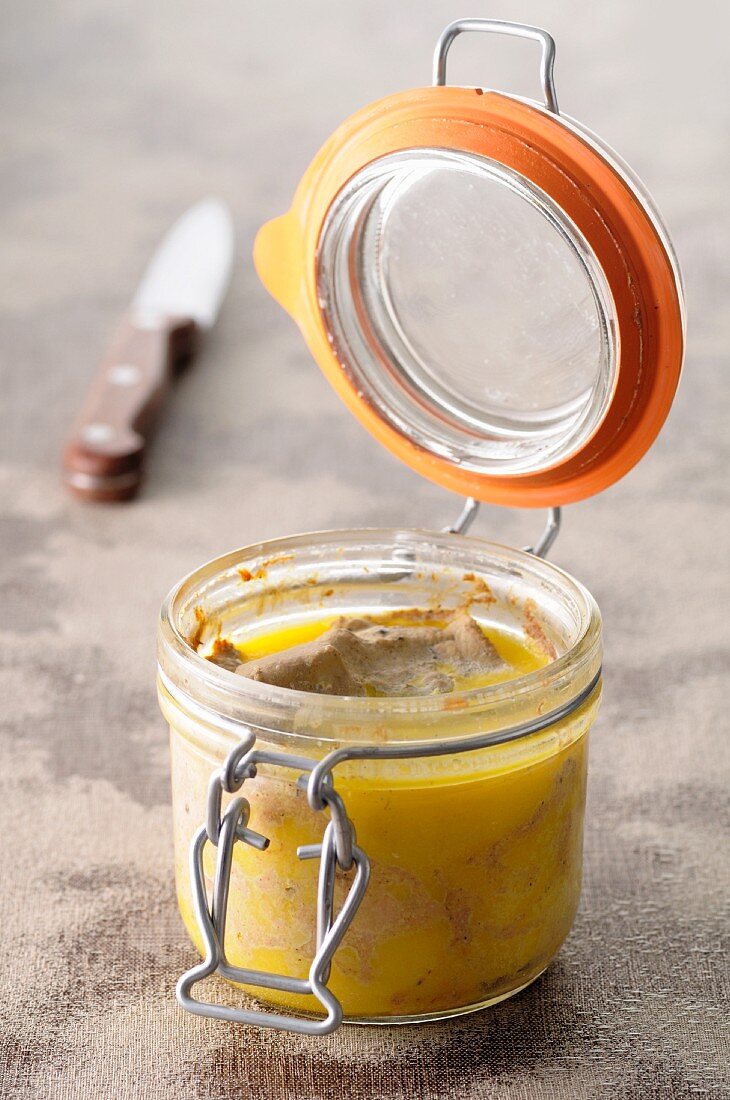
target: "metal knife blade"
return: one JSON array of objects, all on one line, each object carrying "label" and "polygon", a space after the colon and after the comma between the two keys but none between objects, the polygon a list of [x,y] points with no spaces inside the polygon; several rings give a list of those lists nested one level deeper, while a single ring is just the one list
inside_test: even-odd
[{"label": "metal knife blade", "polygon": [[231,275],[234,236],[231,216],[226,205],[218,199],[208,198],[200,201],[184,213],[166,234],[149,263],[132,302],[133,313],[140,319],[164,315],[191,318],[202,329],[210,328],[216,318]]},{"label": "metal knife blade", "polygon": [[230,278],[234,251],[234,234],[229,210],[220,200],[207,198],[194,205],[168,231],[149,263],[127,316],[123,319],[91,387],[74,430],[64,452],[65,483],[78,495],[90,500],[115,501],[134,497],[140,483],[146,448],[169,385],[182,363],[193,355],[199,333],[210,328],[215,321]]}]

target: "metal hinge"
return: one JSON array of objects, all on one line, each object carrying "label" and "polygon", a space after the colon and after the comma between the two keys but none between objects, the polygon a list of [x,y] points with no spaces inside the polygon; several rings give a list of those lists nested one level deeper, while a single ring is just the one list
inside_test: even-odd
[{"label": "metal hinge", "polygon": [[[534,546],[529,546],[522,548],[527,552],[544,559],[556,540],[561,527],[562,515],[560,507],[553,507],[548,510],[548,518],[542,534]],[[480,504],[475,498],[470,497],[466,500],[461,512],[453,524],[443,529],[443,533],[466,534],[476,517],[479,510]]]}]

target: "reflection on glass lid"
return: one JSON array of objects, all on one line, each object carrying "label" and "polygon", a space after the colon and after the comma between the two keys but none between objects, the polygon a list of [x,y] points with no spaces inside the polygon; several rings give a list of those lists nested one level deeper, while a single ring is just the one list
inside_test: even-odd
[{"label": "reflection on glass lid", "polygon": [[325,324],[337,356],[359,390],[384,419],[412,441],[462,467],[488,474],[513,474],[544,469],[575,451],[595,429],[606,409],[613,385],[617,352],[612,300],[603,273],[585,240],[557,205],[530,182],[485,156],[437,149],[412,149],[384,156],[359,171],[335,198],[321,233],[318,254],[318,291]]}]

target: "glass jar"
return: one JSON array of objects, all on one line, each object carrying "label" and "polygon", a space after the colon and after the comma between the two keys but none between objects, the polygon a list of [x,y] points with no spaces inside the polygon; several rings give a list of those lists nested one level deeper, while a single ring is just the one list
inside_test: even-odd
[{"label": "glass jar", "polygon": [[[163,606],[159,632],[159,699],[170,728],[177,887],[181,914],[194,944],[209,957],[217,938],[195,889],[196,861],[221,942],[224,977],[241,977],[233,968],[264,972],[275,981],[243,981],[245,989],[291,1016],[259,1014],[265,1024],[308,1030],[303,1020],[327,1010],[327,1030],[345,1020],[389,1023],[440,1018],[480,1009],[515,994],[545,970],[571,929],[580,894],[588,735],[600,698],[601,628],[598,607],[585,589],[560,569],[525,552],[458,535],[370,529],[299,536],[242,549],[203,566],[175,587]],[[527,638],[550,659],[542,668],[506,682],[475,690],[415,698],[352,698],[309,694],[250,680],[209,662],[201,653],[219,634],[242,643],[249,637],[340,614],[368,615],[413,608],[467,611],[481,624],[517,639]],[[312,995],[312,961],[318,950],[317,913],[322,904],[322,845],[328,814],[314,810],[306,776],[334,750],[342,750],[329,773],[370,877],[357,865],[359,908],[320,971],[319,997]],[[216,869],[217,818],[210,822],[209,780],[213,772],[213,804],[226,810],[231,795],[219,792],[220,768],[236,744],[251,745],[255,734],[257,750],[271,759],[236,777],[250,807],[249,843],[230,843],[228,869]],[[337,868],[332,912],[318,915],[330,927],[352,892],[353,873]],[[204,1005],[205,1014],[244,1018],[228,1008]],[[239,839],[247,832],[247,810],[238,822]],[[192,843],[193,882],[187,865]]]}]

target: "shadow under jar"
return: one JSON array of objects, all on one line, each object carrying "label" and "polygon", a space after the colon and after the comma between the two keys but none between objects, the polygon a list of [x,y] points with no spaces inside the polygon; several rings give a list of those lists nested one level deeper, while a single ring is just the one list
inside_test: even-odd
[{"label": "shadow under jar", "polygon": [[[600,699],[601,629],[598,607],[585,589],[560,569],[527,553],[472,538],[390,530],[333,532],[288,538],[239,550],[203,566],[174,589],[163,606],[159,632],[159,698],[170,727],[177,887],[181,914],[193,942],[203,952],[187,855],[206,812],[209,779],[239,741],[255,733],[257,746],[318,762],[335,749],[398,748],[414,754],[404,758],[345,759],[333,769],[332,779],[372,870],[362,901],[333,958],[327,984],[348,1021],[391,1023],[447,1017],[492,1005],[524,988],[544,971],[570,931],[580,896],[588,736]],[[443,612],[466,610],[484,627],[539,648],[548,661],[535,671],[487,687],[441,695],[395,698],[340,697],[310,694],[258,682],[218,667],[203,655],[219,635],[244,646],[248,639],[338,615],[376,616],[413,608]],[[314,812],[299,781],[303,769],[262,764],[241,790],[251,805],[250,827],[271,840],[264,852],[240,842],[233,849],[224,938],[228,964],[306,980],[316,951],[318,860],[297,858],[297,847],[321,843],[329,813]],[[317,998],[283,990],[249,988],[259,999],[300,1016],[323,1014]],[[206,842],[201,859],[207,895],[213,895],[216,848]],[[353,872],[336,871],[334,914],[349,890]]]}]

